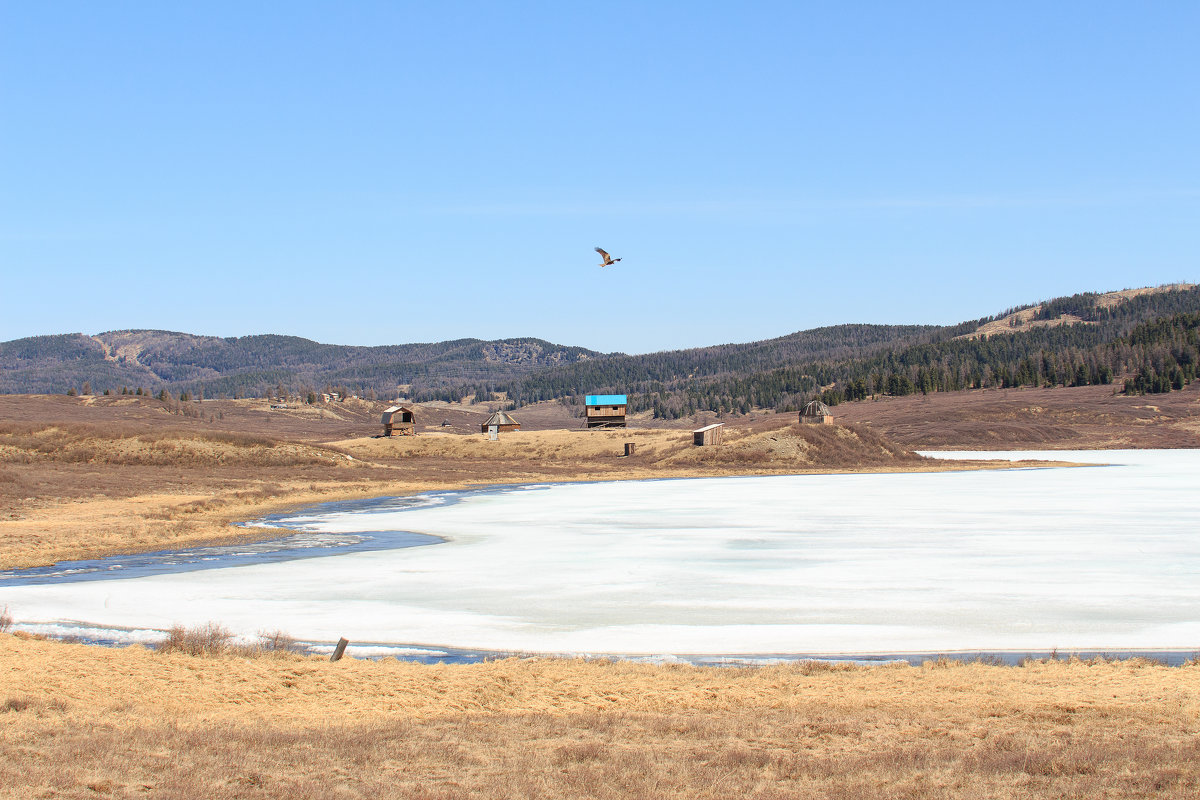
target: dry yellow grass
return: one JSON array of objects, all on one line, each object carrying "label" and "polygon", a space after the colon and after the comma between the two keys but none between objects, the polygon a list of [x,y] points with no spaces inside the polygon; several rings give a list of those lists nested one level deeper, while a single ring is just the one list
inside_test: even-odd
[{"label": "dry yellow grass", "polygon": [[1167,668],[1140,661],[1118,663],[1050,662],[1016,668],[949,663],[863,668],[807,664],[751,669],[663,667],[616,662],[511,659],[468,666],[424,666],[393,661],[325,661],[294,656],[202,658],[142,650],[111,650],[0,635],[0,673],[7,677],[0,698],[0,790],[8,797],[50,796],[261,797],[914,797],[1188,797],[1200,789],[1200,667]]}]

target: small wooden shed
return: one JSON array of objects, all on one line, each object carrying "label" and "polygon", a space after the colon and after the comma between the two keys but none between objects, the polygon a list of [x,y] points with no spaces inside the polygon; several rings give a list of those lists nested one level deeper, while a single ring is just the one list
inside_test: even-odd
[{"label": "small wooden shed", "polygon": [[391,406],[382,413],[383,436],[399,435],[415,435],[415,417],[412,410],[404,406]]},{"label": "small wooden shed", "polygon": [[814,400],[806,405],[800,413],[800,420],[803,423],[822,424],[833,424],[833,417],[830,408],[825,404],[818,400]]},{"label": "small wooden shed", "polygon": [[715,423],[693,431],[694,443],[695,446],[704,446],[719,445],[722,443],[724,423]]},{"label": "small wooden shed", "polygon": [[481,432],[488,433],[494,425],[497,432],[520,431],[520,423],[502,409],[493,413],[485,422],[481,424]]},{"label": "small wooden shed", "polygon": [[605,427],[616,428],[626,428],[627,396],[622,394],[619,395],[585,395],[585,424],[587,428]]}]

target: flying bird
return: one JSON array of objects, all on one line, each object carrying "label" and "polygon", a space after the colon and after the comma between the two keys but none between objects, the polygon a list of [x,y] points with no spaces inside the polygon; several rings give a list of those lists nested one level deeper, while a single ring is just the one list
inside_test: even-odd
[{"label": "flying bird", "polygon": [[604,261],[598,266],[606,267],[622,260],[621,258],[614,259],[605,251],[599,247],[594,247],[595,251],[600,254]]}]

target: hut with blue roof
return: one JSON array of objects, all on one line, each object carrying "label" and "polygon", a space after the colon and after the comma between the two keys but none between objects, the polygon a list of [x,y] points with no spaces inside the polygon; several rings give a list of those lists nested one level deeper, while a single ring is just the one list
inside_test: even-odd
[{"label": "hut with blue roof", "polygon": [[585,428],[626,428],[627,396],[623,394],[612,394],[610,395],[586,395],[585,400]]}]

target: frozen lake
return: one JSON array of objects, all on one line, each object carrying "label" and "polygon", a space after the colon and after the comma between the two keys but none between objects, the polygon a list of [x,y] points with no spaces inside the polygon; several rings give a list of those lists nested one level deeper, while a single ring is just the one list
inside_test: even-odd
[{"label": "frozen lake", "polygon": [[280,522],[305,533],[290,544],[234,549],[224,557],[161,555],[149,569],[112,559],[65,582],[49,572],[0,575],[0,601],[26,629],[61,632],[121,629],[117,639],[158,638],[151,630],[216,621],[245,636],[279,628],[302,640],[438,646],[549,653],[684,654],[892,653],[956,651],[1151,650],[1200,649],[1200,451],[1059,451],[960,455],[1100,462],[1110,466],[908,474],[788,476],[555,485],[435,495],[392,503],[342,504],[284,517]]}]

